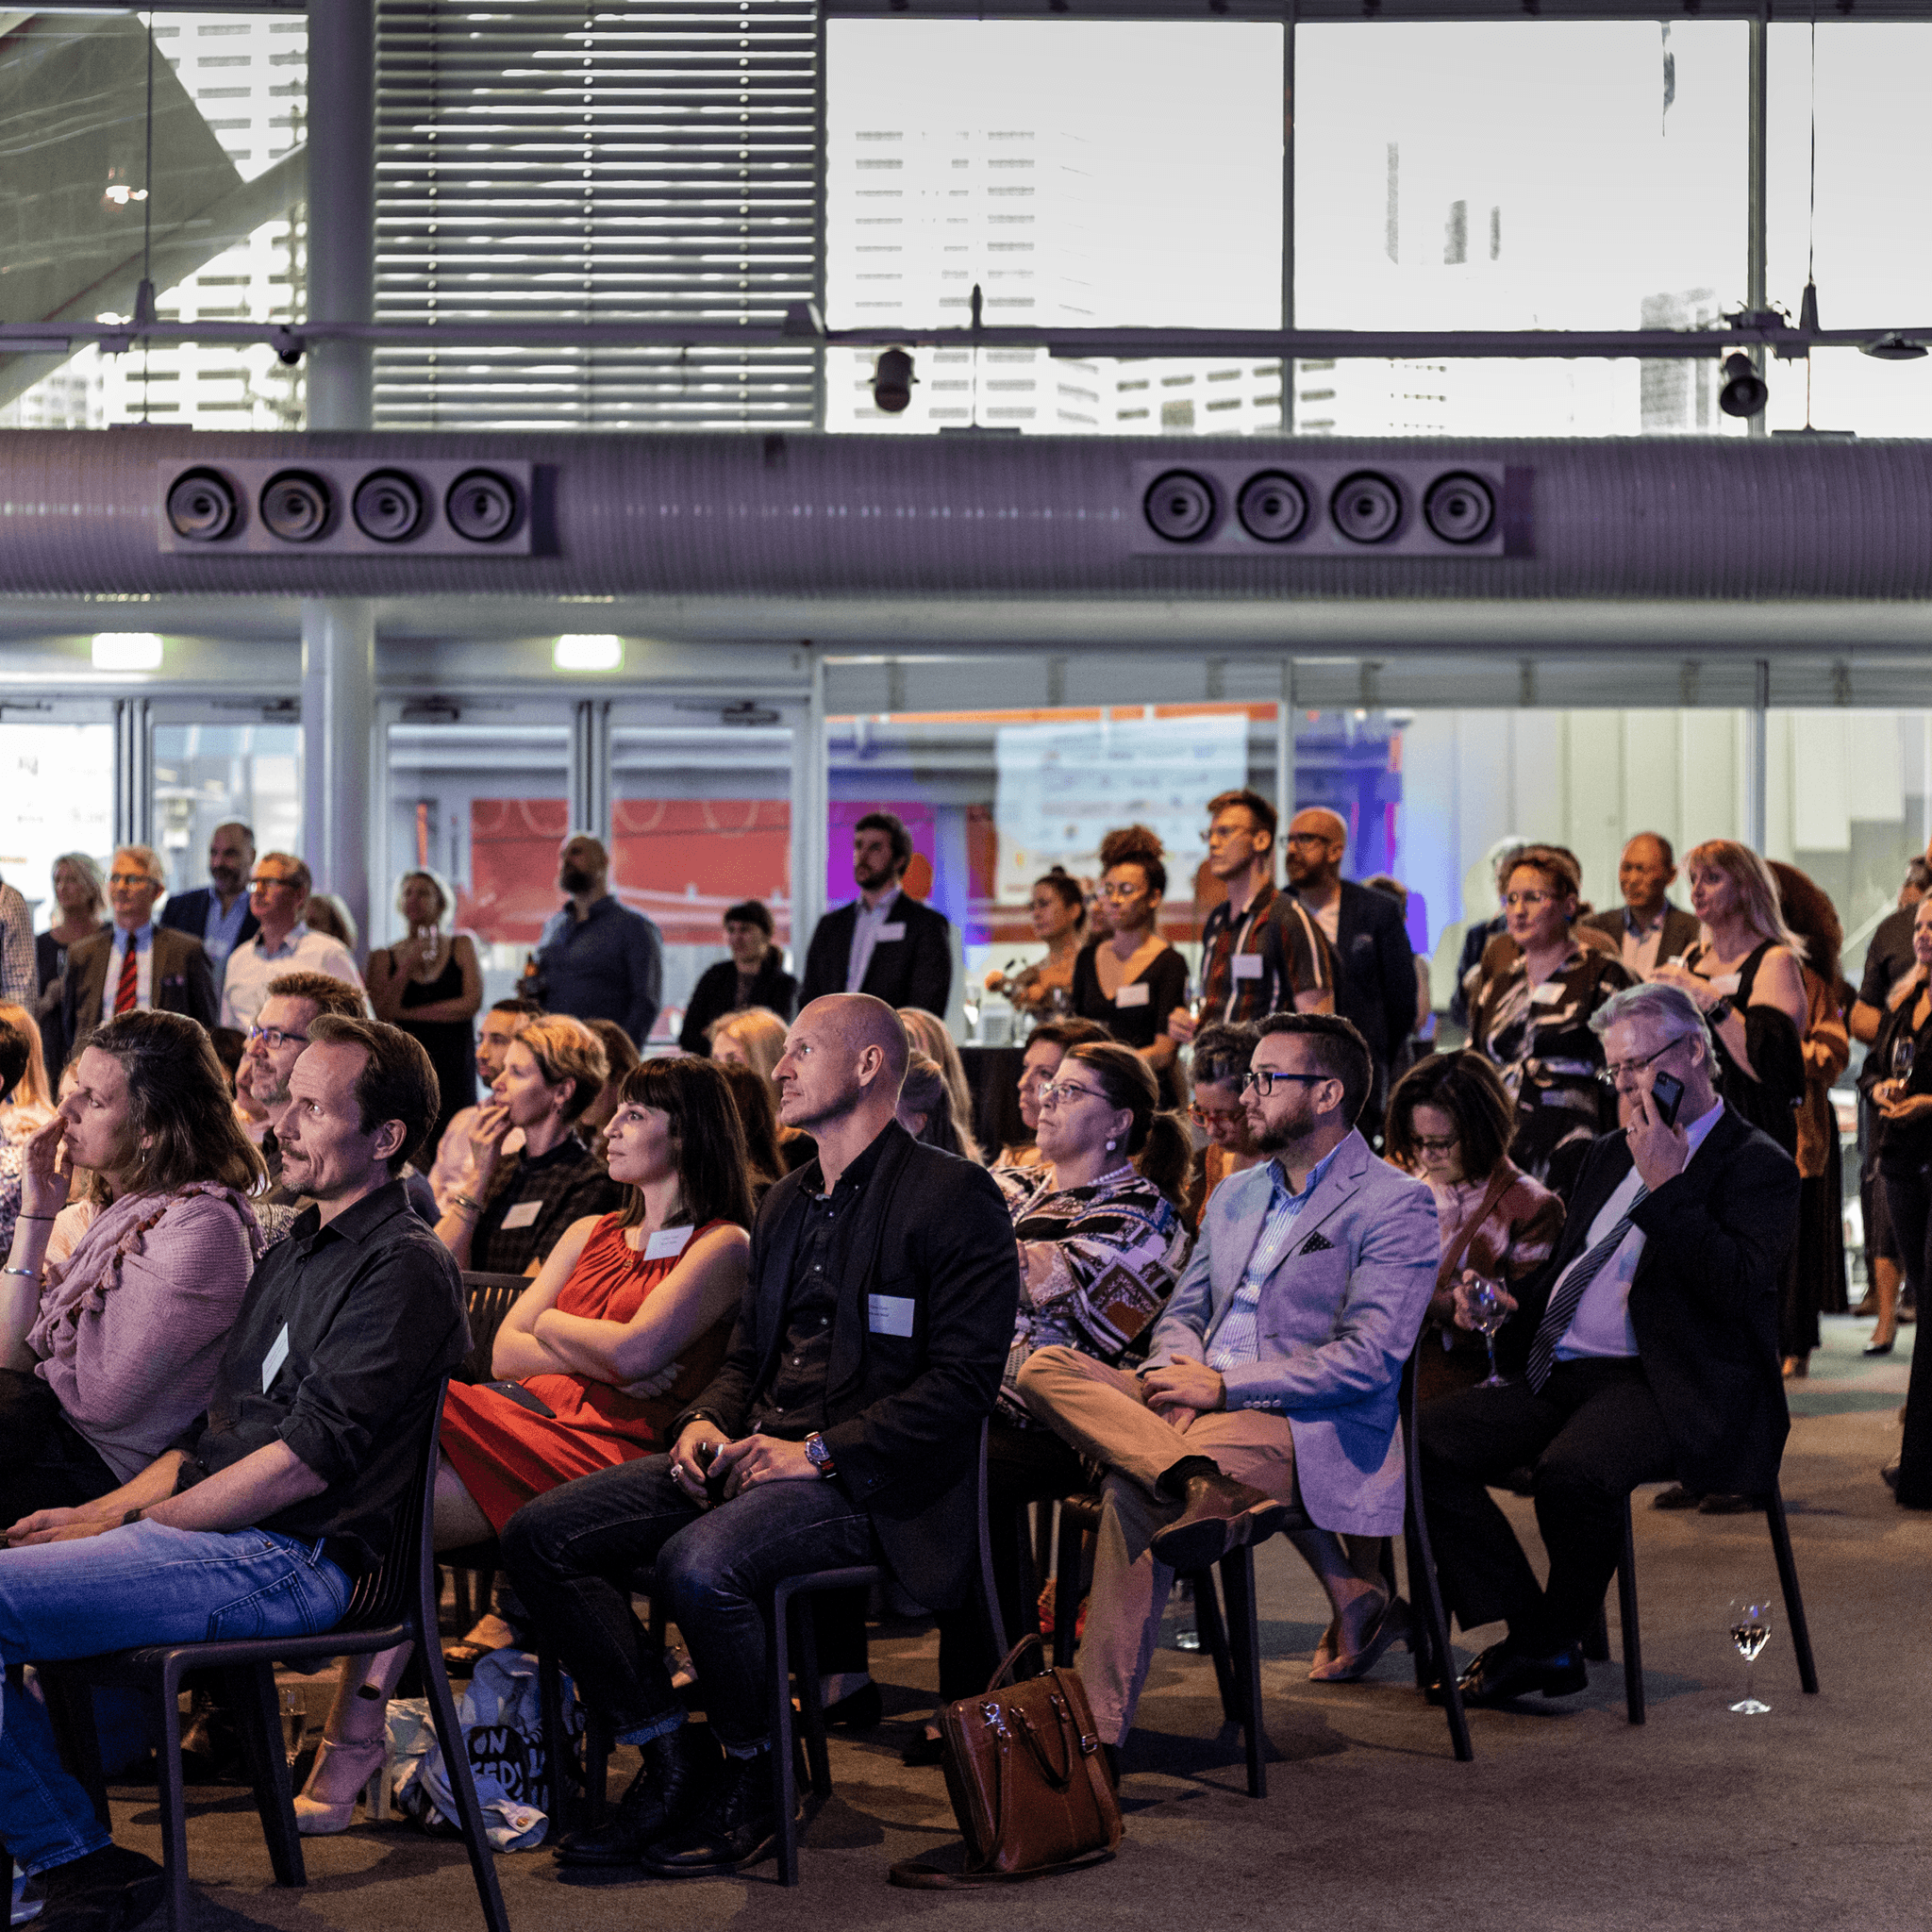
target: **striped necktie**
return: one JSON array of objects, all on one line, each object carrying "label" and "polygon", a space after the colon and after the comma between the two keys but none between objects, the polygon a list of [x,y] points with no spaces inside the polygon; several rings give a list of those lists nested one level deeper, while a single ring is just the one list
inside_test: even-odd
[{"label": "striped necktie", "polygon": [[115,1016],[136,1009],[137,1002],[138,979],[138,952],[134,938],[130,935],[124,958],[124,961],[115,994],[113,1011]]},{"label": "striped necktie", "polygon": [[1627,1209],[1607,1234],[1574,1263],[1554,1291],[1529,1347],[1525,1376],[1532,1391],[1540,1392],[1549,1379],[1554,1363],[1556,1348],[1570,1326],[1588,1289],[1630,1232],[1635,1208],[1647,1198],[1648,1189],[1641,1183]]}]

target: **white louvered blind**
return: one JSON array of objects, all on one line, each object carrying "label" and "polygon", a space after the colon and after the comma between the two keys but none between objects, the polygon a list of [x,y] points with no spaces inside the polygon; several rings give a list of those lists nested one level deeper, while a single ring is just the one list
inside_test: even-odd
[{"label": "white louvered blind", "polygon": [[[376,298],[378,321],[778,325],[789,304],[813,295],[822,248],[815,188],[817,57],[812,0],[606,0],[595,6],[506,0],[459,7],[441,0],[382,0],[378,16]],[[813,423],[817,352],[799,347],[379,349],[375,361],[375,422],[385,427],[786,427]]]}]

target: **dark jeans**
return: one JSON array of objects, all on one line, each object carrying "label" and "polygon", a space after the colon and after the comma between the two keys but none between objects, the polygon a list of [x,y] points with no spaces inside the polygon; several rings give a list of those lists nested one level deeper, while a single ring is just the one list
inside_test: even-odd
[{"label": "dark jeans", "polygon": [[[1089,1467],[1068,1442],[1046,1428],[1021,1428],[995,1419],[990,1427],[988,1444],[988,1513],[992,1566],[1008,1641],[1030,1625],[1028,1607],[1022,1602],[1021,1509],[1029,1503],[1085,1491],[1091,1487]],[[943,1703],[983,1692],[1002,1659],[991,1653],[977,1587],[966,1607],[938,1612],[940,1695]]]},{"label": "dark jeans", "polygon": [[[1896,1248],[1906,1276],[1906,1291],[1924,1311],[1928,1305],[1920,1293],[1932,1266],[1932,1163],[1906,1172],[1880,1170]],[[1923,1311],[1915,1334],[1896,1494],[1899,1504],[1917,1508],[1932,1508],[1932,1345],[1924,1341],[1928,1322]]]},{"label": "dark jeans", "polygon": [[[1505,1618],[1513,1643],[1539,1656],[1580,1641],[1593,1623],[1621,1555],[1624,1499],[1636,1486],[1673,1475],[1673,1457],[1661,1412],[1635,1358],[1559,1360],[1541,1394],[1520,1379],[1499,1389],[1475,1387],[1444,1396],[1421,1410],[1421,1466],[1424,1500],[1445,1597],[1464,1630]],[[1502,1509],[1487,1487],[1524,1465],[1535,1472],[1535,1510],[1549,1559],[1549,1584],[1541,1586]]]},{"label": "dark jeans", "polygon": [[669,1456],[658,1455],[580,1477],[532,1500],[513,1515],[500,1537],[504,1568],[541,1635],[554,1642],[584,1699],[607,1718],[620,1740],[638,1741],[680,1724],[684,1715],[661,1655],[651,1645],[630,1608],[631,1579],[655,1566],[649,1589],[678,1626],[697,1671],[711,1727],[726,1748],[746,1751],[769,1741],[772,1707],[767,1654],[770,1597],[777,1582],[798,1574],[879,1560],[869,1517],[834,1481],[767,1482],[713,1509],[697,1510],[671,1480]]}]

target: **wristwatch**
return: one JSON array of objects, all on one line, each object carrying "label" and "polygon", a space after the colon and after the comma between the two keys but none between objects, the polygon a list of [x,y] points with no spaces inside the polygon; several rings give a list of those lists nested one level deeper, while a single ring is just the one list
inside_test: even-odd
[{"label": "wristwatch", "polygon": [[832,1454],[820,1433],[814,1432],[806,1437],[804,1445],[808,1459],[822,1477],[831,1479],[837,1473]]},{"label": "wristwatch", "polygon": [[1705,1016],[1707,1024],[1713,1026],[1719,1025],[1735,1009],[1733,998],[1728,994],[1720,997],[1707,1011]]}]

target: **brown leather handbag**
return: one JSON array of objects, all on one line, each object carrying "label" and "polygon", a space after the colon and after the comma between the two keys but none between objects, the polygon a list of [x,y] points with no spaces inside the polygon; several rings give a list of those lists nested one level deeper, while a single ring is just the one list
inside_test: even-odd
[{"label": "brown leather handbag", "polygon": [[963,1869],[948,1869],[910,1859],[892,1866],[890,1882],[910,1888],[936,1889],[1016,1881],[1077,1868],[1111,1857],[1123,1836],[1123,1822],[1113,1781],[1077,1671],[1059,1667],[1020,1683],[1010,1681],[1017,1660],[1041,1639],[1029,1634],[1011,1649],[983,1695],[956,1701],[939,1712],[946,1780],[965,1846]]}]

